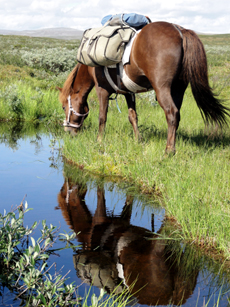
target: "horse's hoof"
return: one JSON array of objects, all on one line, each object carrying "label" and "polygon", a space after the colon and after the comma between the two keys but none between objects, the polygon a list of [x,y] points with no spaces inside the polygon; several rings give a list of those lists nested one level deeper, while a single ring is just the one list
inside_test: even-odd
[{"label": "horse's hoof", "polygon": [[175,155],[176,153],[176,152],[175,148],[170,147],[166,147],[165,154],[164,156],[170,157]]},{"label": "horse's hoof", "polygon": [[102,136],[98,135],[97,137],[97,141],[98,143],[102,143]]},{"label": "horse's hoof", "polygon": [[138,134],[137,138],[136,138],[138,142],[142,142],[143,141],[143,137],[139,134]]}]

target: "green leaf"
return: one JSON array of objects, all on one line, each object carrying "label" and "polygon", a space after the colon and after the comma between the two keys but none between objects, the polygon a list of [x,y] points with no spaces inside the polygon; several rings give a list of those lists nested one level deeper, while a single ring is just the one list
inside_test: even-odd
[{"label": "green leaf", "polygon": [[40,251],[40,246],[37,242],[37,244],[34,249],[35,252],[39,253]]},{"label": "green leaf", "polygon": [[13,249],[11,245],[8,245],[8,254],[10,255],[12,253]]},{"label": "green leaf", "polygon": [[50,292],[46,292],[47,295],[50,301],[52,298],[52,294]]},{"label": "green leaf", "polygon": [[40,253],[34,252],[33,257],[33,259],[36,259],[39,254]]},{"label": "green leaf", "polygon": [[34,249],[32,246],[29,246],[28,251],[29,249],[29,255],[31,255],[33,253]]},{"label": "green leaf", "polygon": [[13,226],[14,225],[16,220],[13,218],[12,218],[11,222],[11,226]]},{"label": "green leaf", "polygon": [[30,259],[29,258],[25,253],[24,256],[26,260],[26,261],[27,266],[30,262]]},{"label": "green leaf", "polygon": [[20,241],[16,241],[15,243],[14,241],[14,246],[16,246],[20,244],[21,242]]},{"label": "green leaf", "polygon": [[[9,232],[8,235],[8,239],[10,243],[12,240],[12,236]],[[11,230],[8,226],[7,228],[9,228],[6,230],[10,231]]]},{"label": "green leaf", "polygon": [[45,298],[42,293],[41,295],[40,293],[39,297],[44,305],[47,306]]},{"label": "green leaf", "polygon": [[35,260],[33,256],[31,259],[31,263],[34,267],[35,265]]},{"label": "green leaf", "polygon": [[48,259],[49,257],[49,255],[45,254],[41,254],[40,257],[43,261],[43,259]]},{"label": "green leaf", "polygon": [[46,220],[42,220],[42,225],[44,229],[46,225]]},{"label": "green leaf", "polygon": [[32,226],[31,228],[34,229],[37,225],[37,221],[35,221]]},{"label": "green leaf", "polygon": [[45,246],[47,246],[51,241],[50,237],[49,239],[48,237],[45,242]]},{"label": "green leaf", "polygon": [[32,236],[31,238],[32,246],[35,247],[36,243],[35,244],[35,240]]},{"label": "green leaf", "polygon": [[47,264],[48,263],[44,262],[41,268],[41,273],[47,265]]}]

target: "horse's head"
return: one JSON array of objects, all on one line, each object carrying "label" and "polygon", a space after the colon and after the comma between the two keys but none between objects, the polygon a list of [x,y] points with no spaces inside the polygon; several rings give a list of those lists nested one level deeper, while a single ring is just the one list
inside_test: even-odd
[{"label": "horse's head", "polygon": [[76,132],[82,125],[84,120],[87,116],[89,112],[89,106],[88,108],[87,98],[89,93],[94,85],[94,81],[92,76],[89,72],[89,67],[85,65],[78,63],[69,75],[67,79],[64,84],[63,88],[56,88],[60,91],[59,98],[66,116],[63,124],[66,131]]},{"label": "horse's head", "polygon": [[67,96],[63,93],[63,89],[59,88],[58,88],[60,92],[59,97],[59,99],[62,105],[66,117],[63,123],[64,128],[65,126],[65,131],[68,131],[75,132],[81,127],[83,123],[85,118],[88,116],[89,110],[88,104],[86,100],[84,99],[83,99],[82,95],[78,92],[70,94]]}]

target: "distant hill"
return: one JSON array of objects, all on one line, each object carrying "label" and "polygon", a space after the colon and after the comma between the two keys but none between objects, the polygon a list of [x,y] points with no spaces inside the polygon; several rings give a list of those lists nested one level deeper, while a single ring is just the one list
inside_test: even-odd
[{"label": "distant hill", "polygon": [[71,28],[44,28],[46,29],[34,30],[26,30],[22,31],[10,30],[1,30],[0,28],[0,35],[19,35],[23,36],[40,37],[47,37],[59,39],[68,39],[66,40],[73,39],[81,39],[82,37],[83,31]]}]

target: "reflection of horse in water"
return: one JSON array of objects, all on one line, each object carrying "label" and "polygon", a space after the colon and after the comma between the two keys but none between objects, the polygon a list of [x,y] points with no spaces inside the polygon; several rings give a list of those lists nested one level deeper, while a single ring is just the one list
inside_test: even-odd
[{"label": "reflection of horse in water", "polygon": [[[78,254],[74,255],[74,263],[78,276],[84,281],[100,288],[104,288],[108,293],[120,293],[123,289],[128,287],[130,292],[136,296],[139,303],[151,305],[183,304],[192,293],[196,284],[197,272],[195,272],[186,279],[184,273],[183,266],[177,265],[183,259],[183,253],[181,252],[180,261],[177,261],[175,255],[167,247],[166,240],[162,239],[157,235],[152,233],[148,230],[143,228],[131,225],[130,221],[132,210],[133,199],[128,196],[120,216],[116,217],[107,215],[104,193],[104,188],[98,187],[97,191],[97,207],[93,216],[90,212],[85,202],[85,197],[87,190],[87,186],[75,185],[66,180],[58,196],[59,207],[67,223],[75,232],[78,240],[82,245],[82,249]],[[158,233],[162,232],[163,226]]]}]

